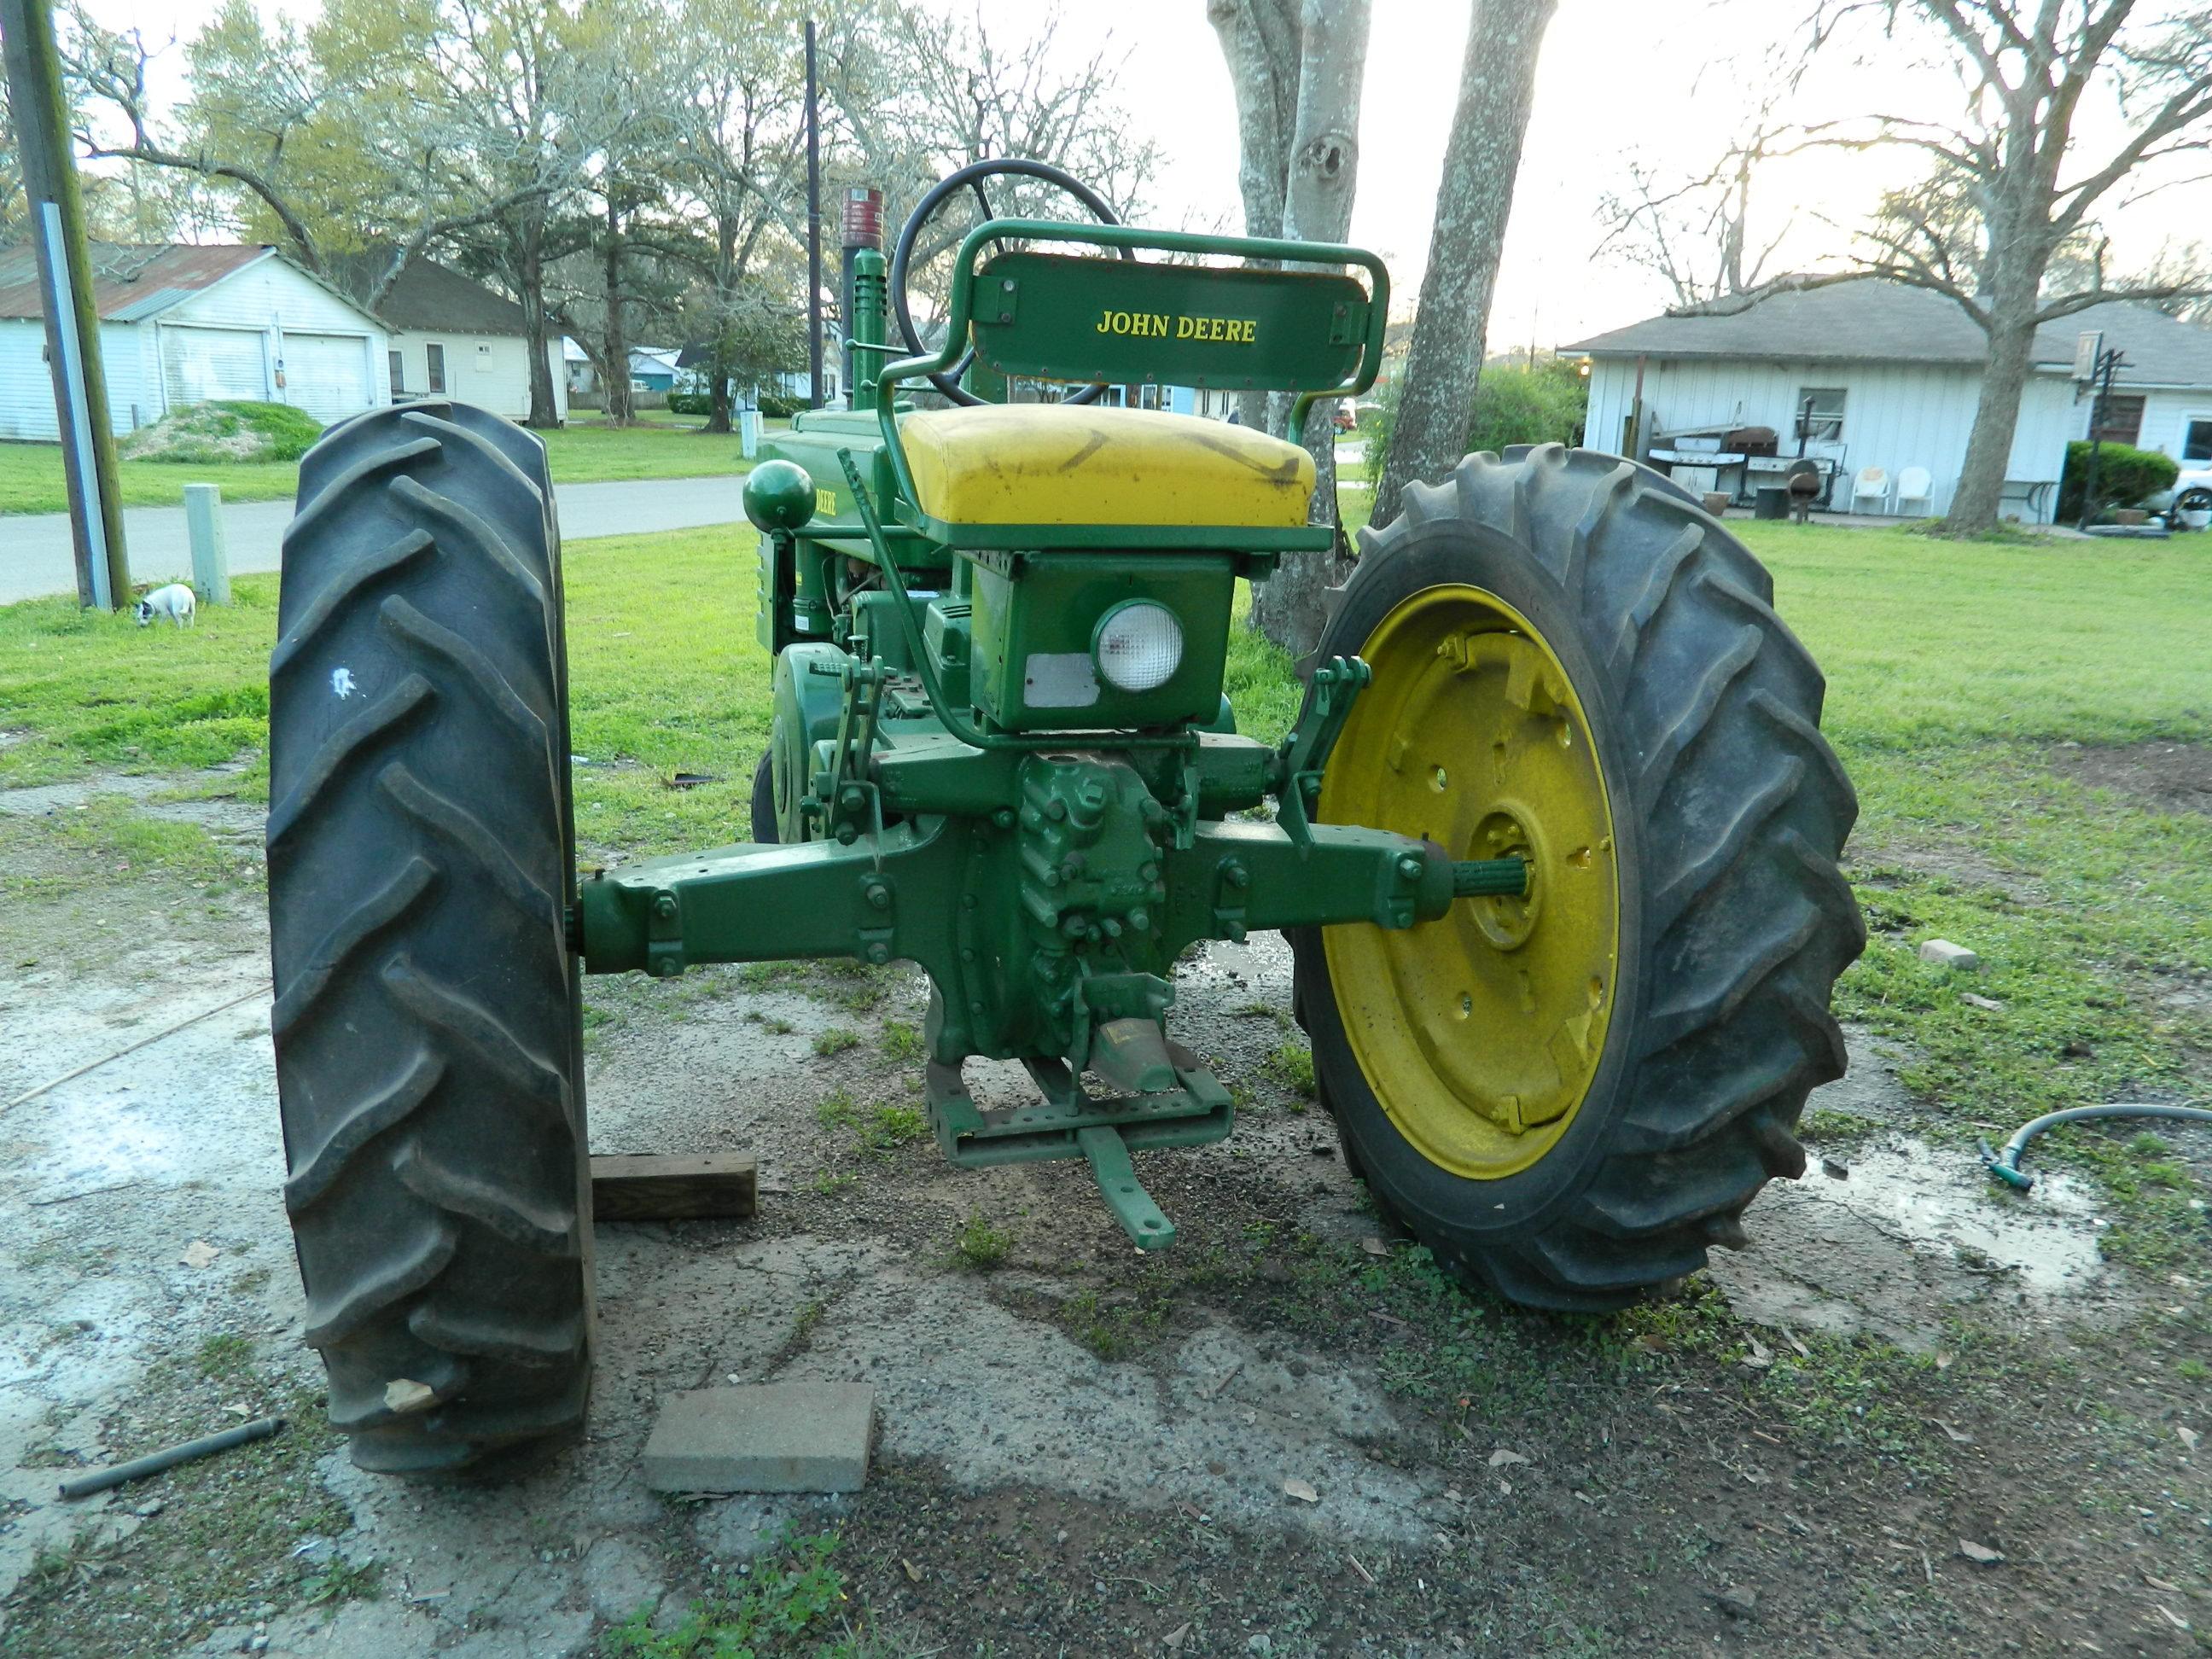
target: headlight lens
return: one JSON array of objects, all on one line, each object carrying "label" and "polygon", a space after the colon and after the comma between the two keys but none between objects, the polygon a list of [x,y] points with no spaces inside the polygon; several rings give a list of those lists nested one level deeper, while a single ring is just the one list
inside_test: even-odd
[{"label": "headlight lens", "polygon": [[1182,630],[1174,612],[1153,601],[1133,600],[1117,605],[1102,618],[1094,637],[1093,655],[1102,677],[1117,690],[1133,693],[1154,690],[1170,678],[1180,665],[1183,648]]}]

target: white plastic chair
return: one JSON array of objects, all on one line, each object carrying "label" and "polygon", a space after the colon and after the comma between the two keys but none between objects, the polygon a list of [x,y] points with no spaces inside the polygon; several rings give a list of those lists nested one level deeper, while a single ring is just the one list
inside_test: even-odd
[{"label": "white plastic chair", "polygon": [[1920,502],[1927,512],[1932,513],[1932,477],[1928,469],[1917,465],[1902,468],[1897,480],[1895,501],[1898,512],[1903,514],[1909,503]]},{"label": "white plastic chair", "polygon": [[1889,498],[1889,478],[1885,469],[1871,465],[1860,470],[1855,477],[1851,495],[1851,511],[1857,512],[1862,500],[1873,500],[1875,512],[1887,512]]}]

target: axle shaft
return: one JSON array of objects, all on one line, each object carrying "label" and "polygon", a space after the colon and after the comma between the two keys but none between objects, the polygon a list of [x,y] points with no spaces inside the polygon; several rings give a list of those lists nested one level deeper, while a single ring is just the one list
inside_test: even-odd
[{"label": "axle shaft", "polygon": [[1530,866],[1526,860],[1517,856],[1499,859],[1455,862],[1453,866],[1453,890],[1455,897],[1526,896],[1530,884]]}]

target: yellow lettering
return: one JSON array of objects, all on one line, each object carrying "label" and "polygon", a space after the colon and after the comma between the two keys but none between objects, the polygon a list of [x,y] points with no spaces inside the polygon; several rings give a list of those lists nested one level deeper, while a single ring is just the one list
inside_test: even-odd
[{"label": "yellow lettering", "polygon": [[1193,319],[1187,315],[1177,315],[1175,337],[1178,340],[1189,338],[1193,335],[1194,325]]},{"label": "yellow lettering", "polygon": [[835,517],[837,510],[835,492],[830,490],[817,489],[816,492],[816,509],[818,515],[824,517]]},{"label": "yellow lettering", "polygon": [[1164,314],[1154,313],[1152,318],[1152,333],[1164,338],[1168,333],[1168,317]]},{"label": "yellow lettering", "polygon": [[1241,323],[1241,338],[1243,343],[1255,343],[1256,320],[1253,319],[1247,319]]},{"label": "yellow lettering", "polygon": [[1101,320],[1096,331],[1103,332],[1109,332],[1112,313],[1109,312],[1102,312]]}]

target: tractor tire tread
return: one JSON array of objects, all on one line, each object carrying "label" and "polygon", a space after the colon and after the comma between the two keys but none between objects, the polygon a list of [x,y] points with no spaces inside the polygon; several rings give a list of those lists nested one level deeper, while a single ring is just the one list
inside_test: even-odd
[{"label": "tractor tire tread", "polygon": [[[588,1398],[591,1342],[589,1210],[573,963],[563,931],[572,868],[557,543],[541,444],[510,423],[455,404],[373,411],[333,428],[301,463],[301,512],[286,535],[279,642],[271,658],[270,879],[278,1078],[289,1170],[285,1193],[308,1300],[307,1336],[328,1369],[332,1417],[362,1468],[428,1476],[463,1470],[523,1440],[578,1427]],[[401,1380],[432,1391],[389,1395]]]},{"label": "tractor tire tread", "polygon": [[[1705,1265],[1711,1245],[1741,1243],[1741,1214],[1768,1179],[1803,1170],[1795,1125],[1812,1088],[1842,1074],[1844,1045],[1827,1004],[1834,981],[1864,947],[1864,921],[1837,861],[1856,812],[1856,795],[1818,726],[1826,684],[1813,659],[1772,609],[1772,581],[1754,556],[1675,484],[1619,458],[1549,445],[1468,456],[1443,484],[1408,486],[1401,518],[1367,535],[1336,615],[1369,583],[1390,581],[1392,562],[1445,519],[1468,520],[1514,538],[1573,611],[1622,738],[1644,849],[1644,1012],[1622,1038],[1631,1044],[1616,1124],[1575,1188],[1515,1229],[1491,1231],[1419,1210],[1388,1189],[1375,1196],[1451,1271],[1525,1304],[1564,1310],[1602,1310]],[[1316,935],[1299,939],[1301,1006],[1329,995]],[[1379,1161],[1346,1134],[1347,1158],[1375,1178]],[[1357,652],[1360,640],[1323,638],[1322,656]]]}]

